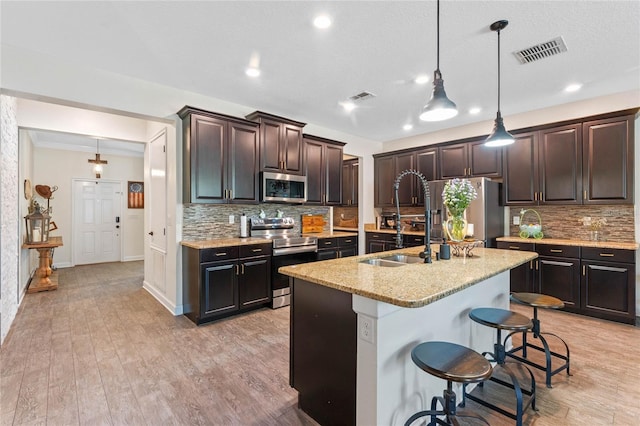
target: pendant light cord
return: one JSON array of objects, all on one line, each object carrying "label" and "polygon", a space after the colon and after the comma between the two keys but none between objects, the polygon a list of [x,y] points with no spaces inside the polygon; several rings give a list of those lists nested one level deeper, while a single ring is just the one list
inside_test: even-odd
[{"label": "pendant light cord", "polygon": [[440,45],[439,38],[439,31],[440,33],[439,26],[440,6],[440,0],[437,0],[437,66],[436,71],[438,75],[436,76],[441,79],[441,75],[439,67],[439,49]]},{"label": "pendant light cord", "polygon": [[498,39],[498,116],[502,115],[501,114],[500,112],[500,108],[501,88],[500,90],[501,84],[501,70],[500,65],[501,61],[500,60],[500,30],[497,31]]}]

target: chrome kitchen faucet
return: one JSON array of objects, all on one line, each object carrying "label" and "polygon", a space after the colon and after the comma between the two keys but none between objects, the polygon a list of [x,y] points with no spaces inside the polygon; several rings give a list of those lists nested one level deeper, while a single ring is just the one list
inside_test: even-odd
[{"label": "chrome kitchen faucet", "polygon": [[396,223],[395,223],[397,231],[396,242],[397,248],[403,248],[401,229],[401,218],[398,195],[399,185],[402,178],[407,175],[414,175],[418,177],[421,182],[424,194],[425,214],[425,250],[419,256],[424,259],[424,263],[431,263],[431,250],[430,246],[431,234],[431,212],[429,188],[427,179],[419,172],[415,170],[409,169],[400,173],[396,178],[394,182],[395,199],[397,214]]}]

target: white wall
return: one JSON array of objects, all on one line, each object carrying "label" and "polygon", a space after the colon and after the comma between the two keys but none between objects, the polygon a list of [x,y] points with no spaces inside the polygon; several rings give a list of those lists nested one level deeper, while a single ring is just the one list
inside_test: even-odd
[{"label": "white wall", "polygon": [[[81,179],[96,180],[92,169],[92,165],[86,161],[93,156],[86,153],[44,148],[33,148],[33,185],[39,184],[59,187],[49,202],[52,209],[51,218],[59,228],[50,235],[62,236],[64,246],[56,248],[54,258],[55,265],[59,267],[72,266],[72,178]],[[122,196],[122,234],[124,251],[123,258],[131,260],[142,259],[144,255],[143,209],[127,209],[126,196]],[[140,181],[144,179],[142,157],[127,157],[111,155],[106,155],[101,158],[108,161],[100,178],[111,181],[120,181],[125,195],[127,180]],[[43,206],[47,205],[46,200],[36,194],[36,200]]]},{"label": "white wall", "polygon": [[[30,199],[25,199],[24,186],[25,179],[29,179],[31,183],[33,193],[35,193],[35,185],[33,182],[33,146],[28,132],[24,130],[19,130],[19,176],[18,180],[19,192],[19,217],[22,218],[29,214]],[[37,250],[21,249],[20,257],[19,276],[19,291],[20,301],[23,296],[27,286],[29,278],[35,267],[38,260],[38,255]],[[24,221],[20,221],[20,230],[19,235],[22,236],[26,235],[26,226]]]},{"label": "white wall", "polygon": [[20,247],[18,218],[19,214],[19,200],[18,171],[19,154],[18,149],[18,129],[16,119],[16,102],[14,98],[0,95],[0,344],[4,339],[17,312],[20,296],[18,289],[18,272]]}]

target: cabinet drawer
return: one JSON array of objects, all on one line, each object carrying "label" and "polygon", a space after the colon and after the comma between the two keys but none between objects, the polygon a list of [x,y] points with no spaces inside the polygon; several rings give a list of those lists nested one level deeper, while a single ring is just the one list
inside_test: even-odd
[{"label": "cabinet drawer", "polygon": [[394,241],[395,239],[395,235],[393,234],[379,233],[367,233],[367,238],[372,240],[389,241]]},{"label": "cabinet drawer", "polygon": [[635,263],[635,251],[631,250],[613,249],[602,248],[582,247],[582,258],[585,259],[607,261],[616,262]]},{"label": "cabinet drawer", "polygon": [[337,247],[338,245],[338,238],[323,238],[318,240],[318,247],[319,251],[321,249]]},{"label": "cabinet drawer", "polygon": [[338,246],[341,247],[345,247],[356,246],[358,242],[358,237],[356,236],[352,236],[350,237],[338,237]]},{"label": "cabinet drawer", "polygon": [[425,237],[423,236],[408,235],[404,235],[403,238],[403,244],[408,247],[412,247],[424,245]]},{"label": "cabinet drawer", "polygon": [[500,249],[516,250],[525,251],[535,251],[534,243],[507,242],[503,241],[497,241],[497,248]]},{"label": "cabinet drawer", "polygon": [[272,243],[267,243],[265,244],[247,245],[243,245],[239,247],[239,257],[243,258],[247,257],[262,256],[266,256],[271,255],[272,251]]},{"label": "cabinet drawer", "polygon": [[223,247],[204,249],[200,250],[200,263],[211,262],[230,259],[238,258],[238,246],[226,246],[228,247]]},{"label": "cabinet drawer", "polygon": [[544,256],[550,256],[570,258],[580,258],[580,247],[576,246],[552,245],[544,245],[540,244],[535,248],[539,255]]}]

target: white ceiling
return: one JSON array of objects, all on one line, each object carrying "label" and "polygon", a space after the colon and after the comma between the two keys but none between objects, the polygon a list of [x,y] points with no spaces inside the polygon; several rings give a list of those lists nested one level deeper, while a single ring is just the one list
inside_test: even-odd
[{"label": "white ceiling", "polygon": [[144,154],[145,144],[141,143],[114,139],[96,138],[89,135],[72,134],[68,133],[34,129],[28,131],[34,147],[44,147],[52,149],[68,150],[75,151],[94,153],[98,152],[98,141],[100,154],[114,155],[136,157],[142,157]]},{"label": "white ceiling", "polygon": [[[494,118],[497,105],[497,36],[487,28],[494,20],[509,19],[509,25],[502,33],[502,111],[508,127],[508,115],[640,88],[640,1],[473,1],[443,0],[441,4],[441,68],[448,96],[459,105],[459,116],[441,123],[421,123],[417,118],[430,93],[431,83],[419,87],[412,79],[423,72],[432,77],[436,64],[435,1],[326,2],[218,1],[57,2],[1,1],[1,43],[50,55],[69,61],[197,93],[374,140],[386,141]],[[562,35],[568,47],[568,52],[521,66],[511,52],[553,39]],[[378,95],[347,115],[338,103],[364,90]],[[313,27],[311,21],[320,11],[333,17],[333,26],[324,32]],[[255,80],[243,74],[252,57],[258,57],[262,75]],[[570,94],[562,91],[567,84],[576,82],[584,84],[582,90]],[[467,113],[474,105],[483,109],[477,116]],[[411,132],[401,129],[407,122],[415,125]]]}]

